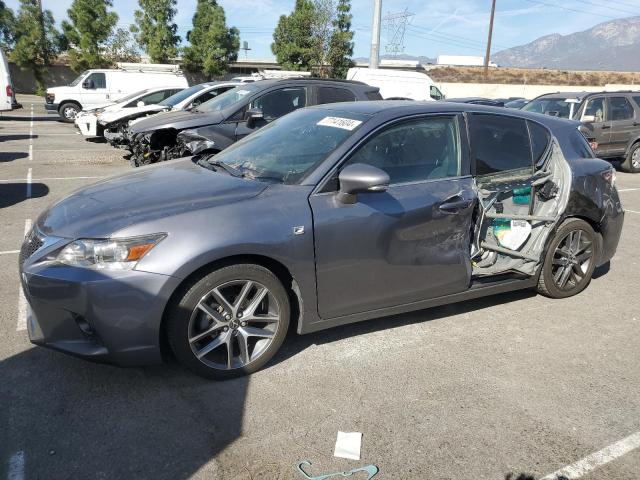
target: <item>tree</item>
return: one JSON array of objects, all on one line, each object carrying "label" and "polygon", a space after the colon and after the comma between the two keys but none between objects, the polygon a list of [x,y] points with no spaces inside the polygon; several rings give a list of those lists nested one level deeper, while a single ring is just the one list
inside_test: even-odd
[{"label": "tree", "polygon": [[328,54],[333,33],[333,21],[335,14],[335,4],[334,0],[314,0],[314,17],[312,29],[312,35],[314,42],[314,48],[315,56],[313,64],[318,73],[321,77],[325,77],[329,76],[327,61]]},{"label": "tree", "polygon": [[13,48],[15,31],[15,18],[13,10],[5,5],[4,1],[0,0],[0,48],[7,49]]},{"label": "tree", "polygon": [[333,22],[333,32],[330,42],[328,56],[328,62],[331,67],[331,73],[334,78],[345,78],[348,69],[354,65],[352,58],[354,45],[353,40],[354,33],[351,29],[351,22],[352,18],[350,0],[339,0],[337,7],[337,14]]},{"label": "tree", "polygon": [[177,12],[175,6],[177,0],[138,0],[140,8],[134,12],[137,25],[133,25],[131,29],[138,43],[155,63],[166,63],[171,59],[176,57],[178,52],[177,46],[181,39],[177,34],[177,25],[172,22]]},{"label": "tree", "polygon": [[43,94],[45,88],[44,79],[46,68],[57,55],[64,44],[64,39],[56,29],[52,13],[48,10],[42,11],[38,0],[20,0],[20,8],[17,18],[15,32],[16,39],[14,48],[9,57],[22,68],[32,70],[37,84],[37,93]]},{"label": "tree", "polygon": [[69,54],[71,68],[76,71],[81,71],[91,68],[108,67],[109,61],[104,55],[104,48],[118,20],[118,14],[107,9],[113,5],[111,0],[74,0],[67,12],[70,21],[62,21],[62,27],[70,46]]},{"label": "tree", "polygon": [[297,0],[293,12],[289,15],[281,15],[273,35],[274,41],[271,46],[272,51],[276,57],[278,63],[288,70],[308,70],[317,63],[317,53],[314,48],[318,42],[314,38],[315,7],[311,0]]},{"label": "tree", "polygon": [[107,42],[105,49],[105,55],[111,65],[117,62],[140,62],[140,55],[134,40],[131,34],[128,30],[119,27],[111,36]]},{"label": "tree", "polygon": [[198,0],[196,11],[193,17],[193,29],[186,35],[190,45],[184,48],[183,62],[185,67],[192,71],[201,71],[209,76],[221,75],[227,72],[229,63],[237,59],[240,41],[238,28],[233,27],[227,28],[224,10],[215,0]]}]

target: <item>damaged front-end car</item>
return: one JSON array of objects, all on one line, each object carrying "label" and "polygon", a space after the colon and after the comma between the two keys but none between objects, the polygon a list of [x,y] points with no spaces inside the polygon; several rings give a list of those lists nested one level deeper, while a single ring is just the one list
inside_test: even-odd
[{"label": "damaged front-end car", "polygon": [[128,147],[131,152],[130,161],[132,166],[137,167],[182,157],[188,154],[183,152],[183,146],[176,144],[177,131],[173,129],[164,129],[134,134],[130,142]]},{"label": "damaged front-end car", "polygon": [[176,140],[178,150],[185,155],[194,155],[206,153],[213,154],[218,153],[233,144],[234,140],[223,135],[219,131],[216,125],[184,130],[178,133]]}]

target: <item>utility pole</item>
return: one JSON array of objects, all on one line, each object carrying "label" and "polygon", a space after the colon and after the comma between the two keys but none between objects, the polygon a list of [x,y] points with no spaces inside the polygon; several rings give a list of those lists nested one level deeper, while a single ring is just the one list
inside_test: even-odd
[{"label": "utility pole", "polygon": [[370,54],[369,64],[369,68],[378,68],[379,64],[380,31],[381,21],[381,0],[374,0],[374,9],[372,29],[371,49]]},{"label": "utility pole", "polygon": [[485,58],[484,63],[484,74],[485,80],[488,76],[488,70],[490,59],[491,47],[494,18],[495,12],[496,0],[492,0],[492,6],[490,18],[488,38]]}]

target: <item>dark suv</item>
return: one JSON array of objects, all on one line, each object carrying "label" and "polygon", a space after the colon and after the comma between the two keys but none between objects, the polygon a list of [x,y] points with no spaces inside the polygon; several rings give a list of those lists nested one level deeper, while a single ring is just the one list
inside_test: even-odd
[{"label": "dark suv", "polygon": [[634,173],[640,172],[640,92],[626,91],[611,92],[562,92],[543,95],[534,99],[522,108],[522,110],[540,113],[577,120],[583,123],[581,130],[588,139],[598,157],[610,159],[622,158],[621,168],[626,171]]},{"label": "dark suv", "polygon": [[307,106],[331,103],[382,99],[378,87],[372,87],[361,82],[329,79],[286,79],[259,81],[237,87],[213,99],[187,111],[161,113],[134,123],[130,126],[129,135],[132,165],[138,166],[200,153],[217,153],[270,122],[290,112]]}]

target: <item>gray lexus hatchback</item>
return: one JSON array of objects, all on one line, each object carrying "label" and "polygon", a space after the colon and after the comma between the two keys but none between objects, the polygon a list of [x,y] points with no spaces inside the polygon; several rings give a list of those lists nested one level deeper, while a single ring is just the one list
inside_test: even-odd
[{"label": "gray lexus hatchback", "polygon": [[253,372],[265,365],[279,349],[290,326],[301,334],[350,323],[518,289],[533,288],[553,299],[579,294],[589,283],[594,269],[611,259],[617,248],[624,218],[611,165],[594,157],[576,122],[525,112],[466,104],[380,101],[336,104],[302,109],[281,118],[216,155],[178,159],[101,181],[61,200],[40,215],[25,240],[19,259],[22,285],[29,304],[28,331],[33,343],[92,360],[131,366],[160,362],[165,342],[182,364],[205,377],[222,378]]}]

